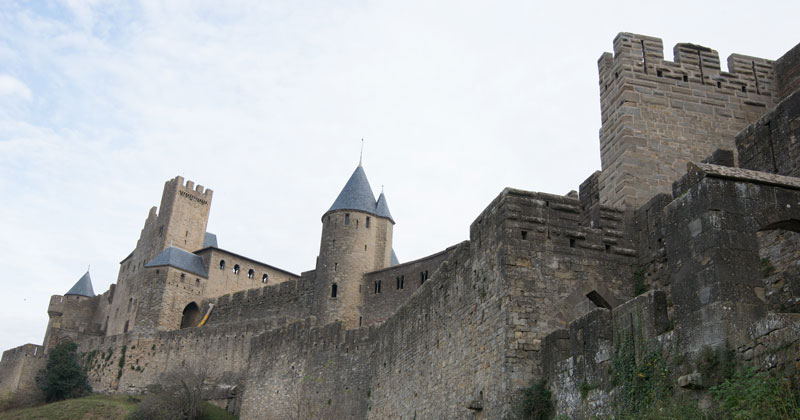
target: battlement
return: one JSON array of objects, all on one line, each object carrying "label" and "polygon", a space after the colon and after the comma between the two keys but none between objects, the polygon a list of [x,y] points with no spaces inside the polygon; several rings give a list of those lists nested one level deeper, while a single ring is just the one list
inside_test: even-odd
[{"label": "battlement", "polygon": [[31,357],[42,356],[44,353],[44,347],[39,345],[31,344],[29,343],[4,351],[2,355],[2,362],[8,362],[13,360],[17,360],[21,359],[25,357]]},{"label": "battlement", "polygon": [[750,92],[759,95],[772,96],[775,89],[775,74],[772,60],[732,53],[727,59],[728,72],[722,70],[719,55],[716,50],[704,46],[688,43],[677,43],[673,49],[673,61],[664,60],[663,42],[660,38],[630,33],[619,33],[614,40],[614,54],[604,53],[598,61],[601,95],[605,93],[612,84],[626,73],[643,74],[654,77],[648,81],[656,81],[660,78],[668,82],[673,81],[706,85],[733,92]]},{"label": "battlement", "polygon": [[184,178],[181,176],[176,176],[176,177],[166,182],[166,186],[171,187],[176,187],[180,190],[187,192],[193,192],[202,196],[208,200],[212,199],[213,190],[200,185],[196,185],[193,181],[187,179],[184,184]]}]

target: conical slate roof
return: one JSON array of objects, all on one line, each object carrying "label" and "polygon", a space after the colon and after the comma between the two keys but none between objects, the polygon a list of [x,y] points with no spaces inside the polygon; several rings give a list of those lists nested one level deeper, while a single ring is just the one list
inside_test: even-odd
[{"label": "conical slate roof", "polygon": [[365,212],[375,214],[375,198],[364,171],[360,164],[353,173],[336,199],[328,212],[336,210],[352,210]]},{"label": "conical slate roof", "polygon": [[387,202],[385,196],[382,191],[376,203],[376,213],[378,216],[387,218],[394,223],[394,221],[389,210]]},{"label": "conical slate roof", "polygon": [[197,275],[205,278],[209,278],[201,257],[197,255],[173,246],[167,248],[145,265],[145,267],[171,266]]},{"label": "conical slate roof", "polygon": [[95,295],[92,284],[90,276],[88,270],[75,284],[65,295],[76,295],[90,297],[94,297]]}]

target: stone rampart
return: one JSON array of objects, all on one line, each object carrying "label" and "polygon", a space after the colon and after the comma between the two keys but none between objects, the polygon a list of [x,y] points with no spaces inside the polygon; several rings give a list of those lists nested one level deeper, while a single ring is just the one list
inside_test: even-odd
[{"label": "stone rampart", "polygon": [[369,273],[363,276],[360,292],[364,295],[361,313],[363,318],[362,325],[370,325],[377,322],[383,322],[396,312],[397,308],[410,298],[413,293],[438,269],[442,262],[448,258],[450,253],[455,247],[450,247],[444,251],[419,259]]},{"label": "stone rampart", "polygon": [[0,360],[0,395],[10,392],[23,391],[29,391],[36,388],[35,379],[36,375],[45,365],[46,360],[44,347],[32,344],[25,344],[25,345],[4,351]]}]

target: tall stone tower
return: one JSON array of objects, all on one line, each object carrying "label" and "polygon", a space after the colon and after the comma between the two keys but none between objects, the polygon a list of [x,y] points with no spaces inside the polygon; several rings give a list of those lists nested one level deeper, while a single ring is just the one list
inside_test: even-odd
[{"label": "tall stone tower", "polygon": [[772,61],[738,54],[731,54],[727,59],[728,72],[722,71],[718,51],[699,45],[680,43],[673,48],[674,62],[665,60],[662,39],[630,33],[621,33],[614,39],[614,54],[604,53],[598,61],[600,83],[602,127],[600,133],[602,171],[599,178],[599,201],[605,205],[637,208],[658,193],[672,194],[672,183],[686,173],[687,162],[703,160],[719,148],[735,151],[734,137],[774,105],[775,80]]},{"label": "tall stone tower", "polygon": [[121,262],[116,287],[107,317],[104,321],[106,334],[110,335],[124,333],[134,329],[137,324],[145,325],[138,321],[146,319],[158,319],[161,309],[159,299],[152,296],[158,290],[153,287],[153,278],[146,280],[146,265],[171,245],[191,253],[203,248],[212,199],[213,191],[191,181],[184,181],[183,177],[177,176],[165,183],[160,208],[151,208],[134,251]]},{"label": "tall stone tower", "polygon": [[357,328],[362,323],[360,314],[364,293],[368,292],[361,288],[363,274],[369,272],[391,266],[393,221],[383,192],[376,202],[363,167],[359,164],[329,210],[322,217],[323,224],[320,249],[316,268],[317,282],[317,312],[322,323],[337,321],[343,322],[347,328]]}]

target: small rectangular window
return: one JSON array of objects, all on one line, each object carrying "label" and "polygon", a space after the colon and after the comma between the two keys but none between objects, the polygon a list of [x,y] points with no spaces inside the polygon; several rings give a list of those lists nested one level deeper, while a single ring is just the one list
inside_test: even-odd
[{"label": "small rectangular window", "polygon": [[351,214],[347,213],[345,215],[345,225],[349,225],[350,221],[350,215]]},{"label": "small rectangular window", "polygon": [[366,217],[365,227],[368,228],[370,227],[370,217]]}]

